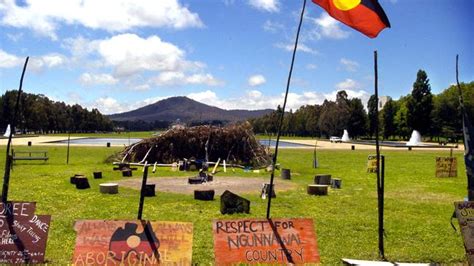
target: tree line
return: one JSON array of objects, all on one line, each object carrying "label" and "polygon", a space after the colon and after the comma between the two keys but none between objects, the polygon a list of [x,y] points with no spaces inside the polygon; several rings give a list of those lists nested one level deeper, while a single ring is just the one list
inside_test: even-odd
[{"label": "tree line", "polygon": [[[458,88],[454,84],[436,96],[432,94],[427,73],[423,70],[419,70],[412,89],[411,93],[396,100],[389,98],[378,114],[379,122],[379,134],[384,139],[408,139],[413,130],[418,130],[423,137],[440,138],[456,141],[462,138],[462,122]],[[371,138],[375,136],[375,125],[377,116],[376,109],[378,102],[374,95],[371,96],[365,109],[360,99],[356,98],[349,99],[346,92],[342,90],[338,92],[335,101],[326,100],[320,105],[305,105],[295,111],[291,110],[285,114],[282,126],[282,134],[288,135],[320,137],[341,136],[345,128],[352,138]],[[251,119],[250,121],[256,133],[273,134],[277,132],[278,120],[282,108],[278,107],[276,111],[259,118]],[[474,82],[461,84],[465,108],[472,121],[474,117]]]},{"label": "tree line", "polygon": [[[111,120],[102,114],[96,109],[89,110],[77,104],[72,105],[68,105],[63,102],[56,102],[43,95],[39,95],[27,93],[22,93],[19,106],[19,113],[16,121],[16,130],[25,133],[46,133],[79,132],[112,131],[114,126]],[[0,130],[4,129],[13,119],[18,90],[11,90],[0,96]]]}]

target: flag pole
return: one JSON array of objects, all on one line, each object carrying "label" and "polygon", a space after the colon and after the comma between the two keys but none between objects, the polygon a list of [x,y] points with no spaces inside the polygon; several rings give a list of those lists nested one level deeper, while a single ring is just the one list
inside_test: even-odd
[{"label": "flag pole", "polygon": [[467,185],[468,193],[468,201],[474,201],[474,162],[472,158],[473,149],[472,138],[472,126],[469,121],[464,105],[463,95],[458,76],[459,76],[458,66],[459,56],[460,55],[456,55],[456,80],[459,96],[459,102],[461,109],[463,125],[464,144],[465,152],[465,162],[467,179],[468,187]]},{"label": "flag pole", "polygon": [[281,134],[281,130],[288,96],[290,83],[291,83],[291,79],[297,48],[300,31],[302,24],[306,3],[306,0],[304,0],[299,22],[293,51],[291,63],[288,77],[282,110],[280,114],[276,140],[275,149],[272,162],[272,168],[270,182],[270,188],[268,197],[268,201],[266,218],[270,220],[271,198],[272,200],[271,194],[273,190],[274,184],[274,175],[275,171],[278,152],[279,142]]},{"label": "flag pole", "polygon": [[[376,170],[377,178],[377,184],[378,206],[378,238],[379,254],[383,260],[385,260],[384,251],[384,241],[383,237],[384,231],[383,223],[384,207],[384,182],[383,178],[385,173],[382,173],[382,179],[381,177],[380,150],[379,141],[379,137],[378,104],[379,104],[378,97],[378,67],[377,52],[375,49],[374,54],[374,93],[376,100],[376,115],[375,124],[376,160],[377,166]],[[384,171],[384,166],[381,170]]]},{"label": "flag pole", "polygon": [[28,56],[25,61],[21,76],[19,88],[17,96],[15,108],[14,115],[11,122],[11,128],[7,144],[6,153],[5,170],[3,183],[2,194],[2,203],[6,203],[8,199],[8,192],[9,186],[10,172],[12,161],[12,157],[10,154],[10,150],[12,139],[13,132],[15,132],[15,126],[19,108],[19,104],[21,96],[23,82],[24,76],[28,62],[29,58]]}]

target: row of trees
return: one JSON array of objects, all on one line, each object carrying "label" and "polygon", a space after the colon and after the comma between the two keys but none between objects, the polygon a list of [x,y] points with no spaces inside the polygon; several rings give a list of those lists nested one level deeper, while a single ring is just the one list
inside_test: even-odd
[{"label": "row of trees", "polygon": [[[55,102],[42,95],[23,93],[20,102],[18,115],[16,129],[25,133],[29,132],[38,133],[47,133],[72,131],[76,132],[113,131],[113,124],[111,120],[104,116],[96,109],[88,110],[77,104],[73,105],[68,105],[63,102]],[[13,118],[17,95],[17,91],[7,91],[5,94],[0,96],[0,129],[6,128]]]},{"label": "row of trees", "polygon": [[[457,86],[451,86],[438,95],[432,95],[428,77],[425,71],[419,69],[411,94],[402,97],[398,100],[389,99],[379,113],[379,127],[381,136],[385,139],[408,139],[413,130],[417,130],[424,136],[449,138],[454,141],[462,136],[462,127],[461,112],[459,104],[459,94]],[[348,99],[346,91],[338,91],[336,101],[325,100],[322,105],[306,105],[295,111],[291,111],[285,114],[282,129],[283,133],[289,135],[328,137],[333,135],[340,136],[344,129],[348,130],[352,138],[365,137],[371,137],[375,136],[376,107],[378,103],[374,95],[369,99],[367,109],[363,107],[361,100],[356,98]],[[278,119],[282,109],[278,109],[270,114],[250,121],[256,133],[273,133],[277,132]],[[474,119],[474,82],[461,84],[466,110],[470,118]]]}]

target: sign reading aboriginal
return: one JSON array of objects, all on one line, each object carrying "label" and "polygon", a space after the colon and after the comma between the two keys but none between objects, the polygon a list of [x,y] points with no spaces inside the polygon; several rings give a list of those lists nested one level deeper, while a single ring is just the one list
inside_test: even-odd
[{"label": "sign reading aboriginal", "polygon": [[456,157],[436,157],[436,177],[457,177],[457,161]]},{"label": "sign reading aboriginal", "polygon": [[376,173],[377,171],[377,160],[375,155],[370,155],[368,156],[367,167],[367,172],[370,173]]},{"label": "sign reading aboriginal", "polygon": [[192,223],[181,222],[149,221],[142,220],[124,221],[100,220],[82,220],[75,223],[75,230],[77,234],[75,249],[73,259],[74,265],[156,265],[160,264],[185,265],[191,265],[192,261],[192,246],[193,228]]},{"label": "sign reading aboriginal", "polygon": [[454,202],[456,215],[457,216],[460,227],[461,232],[464,240],[464,244],[469,263],[469,265],[474,265],[474,202],[470,201],[465,202]]},{"label": "sign reading aboriginal", "polygon": [[35,202],[17,202],[9,201],[5,203],[0,202],[0,264],[33,264],[44,263],[45,252],[47,239],[51,217],[50,215],[34,215],[36,205]]},{"label": "sign reading aboriginal", "polygon": [[314,228],[312,219],[241,219],[237,220],[213,220],[213,227],[215,261],[217,265],[225,264],[246,263],[250,264],[255,263],[291,263],[295,264],[310,263],[319,263],[320,260]]}]

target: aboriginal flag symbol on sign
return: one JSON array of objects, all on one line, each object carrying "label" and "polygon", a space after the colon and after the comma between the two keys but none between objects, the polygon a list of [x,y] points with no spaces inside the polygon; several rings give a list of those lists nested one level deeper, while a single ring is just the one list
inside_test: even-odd
[{"label": "aboriginal flag symbol on sign", "polygon": [[332,17],[353,28],[371,38],[375,38],[385,27],[390,27],[390,23],[384,11],[377,0],[311,0],[315,3],[319,5],[327,11]]}]

